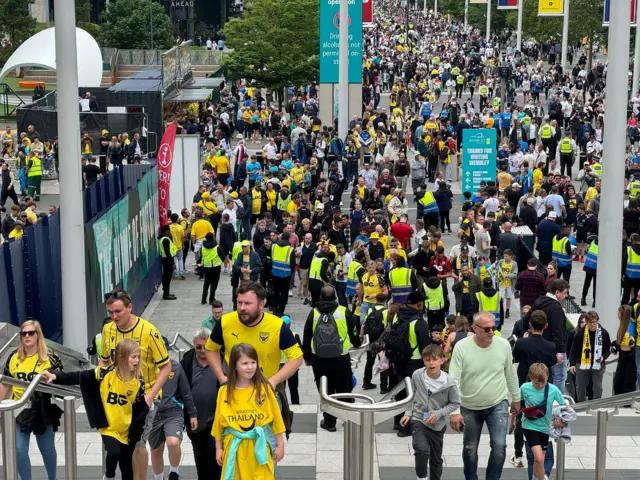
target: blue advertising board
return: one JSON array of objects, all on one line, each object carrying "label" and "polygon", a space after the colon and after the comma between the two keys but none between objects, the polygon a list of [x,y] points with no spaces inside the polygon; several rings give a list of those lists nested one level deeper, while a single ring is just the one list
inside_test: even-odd
[{"label": "blue advertising board", "polygon": [[[339,12],[340,8],[340,0],[320,0],[320,83],[339,83],[339,50],[340,36],[339,32],[340,18]],[[348,0],[349,20],[349,66],[348,70],[349,83],[362,83],[362,47],[363,43],[362,26],[362,0]]]},{"label": "blue advertising board", "polygon": [[479,189],[481,181],[496,181],[496,159],[497,155],[496,142],[496,130],[491,128],[489,129],[464,129],[462,141],[462,192],[468,191],[474,193]]}]

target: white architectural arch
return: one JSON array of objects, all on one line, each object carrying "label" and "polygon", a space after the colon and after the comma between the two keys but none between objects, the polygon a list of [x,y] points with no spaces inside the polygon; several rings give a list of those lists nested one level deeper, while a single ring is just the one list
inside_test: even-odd
[{"label": "white architectural arch", "polygon": [[[0,82],[12,70],[19,67],[36,66],[56,70],[55,27],[42,31],[31,37],[20,45],[7,61],[0,73]],[[78,61],[78,86],[83,87],[100,87],[102,78],[102,58],[99,46],[94,38],[88,32],[76,27],[76,46]]]}]

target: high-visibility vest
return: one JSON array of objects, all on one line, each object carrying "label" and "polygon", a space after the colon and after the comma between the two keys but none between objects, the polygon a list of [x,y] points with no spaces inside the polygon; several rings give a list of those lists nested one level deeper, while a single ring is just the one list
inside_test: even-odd
[{"label": "high-visibility vest", "polygon": [[522,120],[523,125],[526,127],[528,127],[530,125],[531,119],[528,115],[525,115]]},{"label": "high-visibility vest", "polygon": [[499,97],[495,97],[493,100],[493,107],[496,108],[500,107],[500,104],[501,102]]},{"label": "high-visibility vest", "polygon": [[160,254],[161,257],[165,259],[166,255],[163,247],[162,244],[165,239],[168,239],[170,243],[170,247],[169,248],[170,252],[170,256],[173,257],[177,254],[178,250],[174,243],[172,241],[169,237],[163,237],[158,240],[158,246]]},{"label": "high-visibility vest", "polygon": [[223,263],[222,259],[218,256],[218,248],[217,246],[213,248],[207,248],[203,247],[201,251],[202,253],[202,266],[206,268],[210,268],[217,267],[221,266]]},{"label": "high-visibility vest", "polygon": [[406,303],[407,297],[413,290],[410,279],[412,270],[401,266],[401,268],[393,268],[389,273],[389,279],[391,286],[392,297],[394,302],[402,304]]},{"label": "high-visibility vest", "polygon": [[359,281],[358,277],[358,273],[365,268],[358,262],[354,260],[349,266],[347,276],[347,287],[346,292],[347,296],[355,296],[356,292],[356,286]]},{"label": "high-visibility vest", "polygon": [[500,293],[498,292],[492,297],[486,295],[482,292],[477,292],[476,296],[479,306],[479,311],[485,311],[493,314],[496,320],[496,326],[500,326]]},{"label": "high-visibility vest", "polygon": [[439,211],[437,204],[433,194],[431,191],[426,191],[420,201],[423,206],[423,214],[434,213],[440,212]]},{"label": "high-visibility vest", "polygon": [[635,199],[636,195],[640,192],[640,181],[634,181],[629,184],[629,186],[630,196]]},{"label": "high-visibility vest", "polygon": [[540,135],[541,139],[550,139],[552,136],[552,127],[548,124],[546,124],[541,126],[540,131]]},{"label": "high-visibility vest", "polygon": [[232,262],[235,263],[236,258],[241,254],[242,250],[241,242],[240,241],[236,241],[233,246],[232,251]]},{"label": "high-visibility vest", "polygon": [[485,98],[488,94],[488,87],[485,85],[481,85],[479,89],[479,92],[481,96],[485,96]]},{"label": "high-visibility vest", "polygon": [[375,305],[375,306],[369,309],[366,316],[365,321],[366,322],[373,312],[382,311],[382,319],[385,329],[388,323],[388,309],[383,305]]},{"label": "high-visibility vest", "polygon": [[456,83],[459,85],[463,85],[464,83],[464,79],[465,79],[464,75],[458,75],[456,78]]},{"label": "high-visibility vest", "polygon": [[458,76],[460,72],[460,71],[459,67],[455,66],[454,68],[453,66],[452,73],[454,76]]},{"label": "high-visibility vest", "polygon": [[625,275],[629,278],[636,279],[640,278],[640,255],[636,254],[632,247],[630,245],[627,249],[627,262],[625,271]]},{"label": "high-visibility vest", "polygon": [[557,236],[554,236],[552,244],[552,257],[557,263],[558,267],[563,267],[570,266],[572,259],[571,255],[566,253],[566,246],[569,240],[566,236],[559,240]]},{"label": "high-visibility vest", "polygon": [[289,246],[282,246],[275,244],[271,246],[272,272],[272,276],[282,278],[291,276],[290,257],[293,248]]},{"label": "high-visibility vest", "polygon": [[416,324],[418,320],[411,321],[409,328],[409,343],[412,350],[411,360],[422,360],[422,355],[419,349],[416,332]]},{"label": "high-visibility vest", "polygon": [[[351,345],[349,337],[346,316],[346,308],[342,306],[338,306],[332,314],[335,320],[339,335],[342,340],[343,344],[342,356],[349,355],[349,350]],[[322,314],[315,307],[313,310],[313,333]],[[315,346],[312,335],[311,350],[315,355]]]},{"label": "high-visibility vest", "polygon": [[443,309],[445,305],[444,291],[441,281],[439,286],[434,289],[429,288],[425,282],[423,286],[425,297],[425,302],[424,302],[426,310],[431,311],[437,311]]},{"label": "high-visibility vest", "polygon": [[281,211],[287,211],[288,207],[292,200],[292,195],[290,195],[285,199],[283,199],[278,193],[277,198],[277,209]]},{"label": "high-visibility vest", "polygon": [[321,277],[321,270],[324,263],[329,261],[325,258],[314,257],[312,260],[309,272],[309,278],[319,280],[323,282],[323,283],[327,283],[325,279]]},{"label": "high-visibility vest", "polygon": [[41,160],[36,156],[35,156],[31,158],[32,165],[29,169],[28,173],[28,177],[42,176]]},{"label": "high-visibility vest", "polygon": [[[601,177],[602,173],[602,165],[599,163],[594,163],[591,168],[594,173]],[[633,182],[632,183],[633,185]]]},{"label": "high-visibility vest", "polygon": [[571,154],[573,150],[572,149],[572,142],[570,138],[566,137],[561,140],[560,147],[560,153],[563,154]]},{"label": "high-visibility vest", "polygon": [[595,240],[590,245],[585,261],[584,267],[592,269],[597,271],[597,260],[599,247]]}]

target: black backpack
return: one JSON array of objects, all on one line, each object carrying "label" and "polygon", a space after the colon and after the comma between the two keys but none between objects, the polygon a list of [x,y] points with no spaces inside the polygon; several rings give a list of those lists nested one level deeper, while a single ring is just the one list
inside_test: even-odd
[{"label": "black backpack", "polygon": [[385,355],[390,361],[396,364],[403,364],[408,362],[411,358],[414,351],[418,348],[417,344],[412,350],[409,340],[409,329],[411,322],[398,319],[391,325],[385,345]]},{"label": "black backpack", "polygon": [[370,309],[367,316],[365,320],[364,333],[369,335],[369,341],[373,342],[379,339],[385,328],[383,321],[385,309],[378,309],[374,308]]},{"label": "black backpack", "polygon": [[318,358],[339,358],[343,352],[343,341],[339,334],[334,315],[325,313],[320,315],[313,334],[313,341],[315,353]]}]

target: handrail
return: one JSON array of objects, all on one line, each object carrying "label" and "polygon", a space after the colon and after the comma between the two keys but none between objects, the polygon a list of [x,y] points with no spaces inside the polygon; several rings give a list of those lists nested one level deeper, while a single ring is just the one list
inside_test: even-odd
[{"label": "handrail", "polygon": [[[41,383],[36,387],[36,391],[49,394],[60,397],[71,395],[78,398],[82,397],[81,391],[78,387],[53,385],[45,383]],[[0,375],[0,384],[9,385],[13,387],[28,388],[31,383],[16,379],[7,375]]]},{"label": "handrail", "polygon": [[640,399],[640,391],[634,391],[609,397],[591,400],[575,404],[571,407],[577,412],[584,412],[600,408],[609,408],[620,407],[628,404],[637,399]]},{"label": "handrail", "polygon": [[191,348],[193,348],[193,344],[190,342],[183,336],[179,333],[175,333],[173,340],[169,345],[170,350],[171,349],[175,349],[174,348],[179,340],[181,340],[185,343]]},{"label": "handrail", "polygon": [[7,350],[12,347],[13,342],[18,338],[20,332],[16,332],[5,344],[4,346],[0,348],[0,356],[2,356],[5,352]]},{"label": "handrail", "polygon": [[42,379],[41,375],[37,374],[31,382],[29,383],[27,388],[23,394],[20,399],[14,401],[4,402],[0,403],[0,412],[3,412],[20,408],[26,405],[30,398],[36,390],[39,384]]},{"label": "handrail", "polygon": [[329,405],[347,411],[361,413],[367,413],[388,412],[405,406],[413,401],[413,388],[411,380],[407,377],[403,381],[408,397],[399,401],[389,402],[380,402],[372,405],[348,403],[334,398],[328,394],[328,380],[326,376],[322,376],[320,382],[320,390],[321,400],[325,402]]}]

